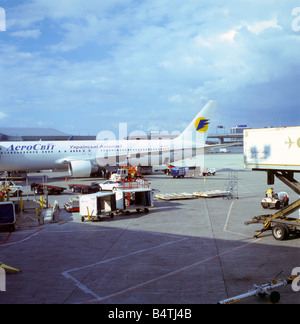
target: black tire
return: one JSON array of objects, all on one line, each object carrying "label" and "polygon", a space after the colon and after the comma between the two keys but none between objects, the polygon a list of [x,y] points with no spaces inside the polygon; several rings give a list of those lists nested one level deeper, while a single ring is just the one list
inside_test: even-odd
[{"label": "black tire", "polygon": [[275,209],[278,210],[280,209],[280,201],[277,201],[275,204]]},{"label": "black tire", "polygon": [[272,232],[273,236],[276,240],[280,241],[284,240],[288,238],[290,233],[289,229],[286,225],[282,224],[278,224],[274,226],[273,225]]},{"label": "black tire", "polygon": [[18,197],[19,194],[19,197],[22,197],[23,192],[24,191],[20,190],[14,194],[16,195],[14,196]]},{"label": "black tire", "polygon": [[270,301],[274,304],[278,303],[280,300],[280,293],[276,291],[273,291],[270,295]]}]

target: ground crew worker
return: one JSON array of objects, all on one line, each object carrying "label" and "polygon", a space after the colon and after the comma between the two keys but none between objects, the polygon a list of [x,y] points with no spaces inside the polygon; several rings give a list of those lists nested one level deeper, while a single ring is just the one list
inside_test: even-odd
[{"label": "ground crew worker", "polygon": [[273,198],[273,194],[274,190],[272,187],[270,190],[269,188],[266,192],[266,197]]}]

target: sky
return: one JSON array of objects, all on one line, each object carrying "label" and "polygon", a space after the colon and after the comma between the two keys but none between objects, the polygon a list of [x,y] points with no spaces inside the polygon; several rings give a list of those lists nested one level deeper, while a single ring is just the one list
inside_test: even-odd
[{"label": "sky", "polygon": [[152,131],[168,132],[183,131],[208,100],[218,100],[218,107],[214,119],[211,123],[210,133],[215,133],[221,124],[226,128],[221,132],[229,132],[231,127],[242,123],[254,128],[268,126],[300,126],[300,2],[296,0],[105,0],[0,0],[0,73],[0,127],[37,127],[54,128],[73,135],[95,135],[104,130],[118,133],[119,123],[127,123],[128,132],[139,130],[148,134]]}]

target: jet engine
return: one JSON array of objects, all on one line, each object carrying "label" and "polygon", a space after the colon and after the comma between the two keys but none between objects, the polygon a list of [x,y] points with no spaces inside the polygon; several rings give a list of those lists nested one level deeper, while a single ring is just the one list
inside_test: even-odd
[{"label": "jet engine", "polygon": [[96,173],[98,170],[98,168],[93,165],[90,161],[79,160],[77,161],[73,161],[69,162],[69,174],[74,177],[90,177],[92,173]]}]

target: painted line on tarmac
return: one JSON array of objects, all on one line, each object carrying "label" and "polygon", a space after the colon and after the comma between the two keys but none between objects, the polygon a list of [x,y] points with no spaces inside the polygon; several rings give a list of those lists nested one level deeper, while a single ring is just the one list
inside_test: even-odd
[{"label": "painted line on tarmac", "polygon": [[[34,237],[35,236],[37,236],[40,232],[44,230],[46,228],[40,228],[40,229],[32,233],[24,238],[14,242],[8,243],[7,242],[11,235],[8,235],[4,242],[1,245],[0,243],[0,247],[5,247],[21,243],[30,239]],[[10,234],[12,234],[11,232]]]},{"label": "painted line on tarmac", "polygon": [[236,232],[229,230],[229,226],[230,222],[234,207],[236,203],[235,201],[231,203],[227,216],[226,221],[224,226],[223,231],[226,232],[242,236],[249,238],[252,238],[252,236],[247,235],[243,233]]},{"label": "painted line on tarmac", "polygon": [[[101,300],[104,298],[98,296],[92,291],[87,287],[76,279],[69,273],[73,272],[94,267],[95,266],[103,264],[122,259],[135,255],[151,251],[152,250],[161,248],[170,245],[182,242],[183,241],[187,240],[187,238],[182,238],[174,241],[171,241],[148,248],[144,249],[143,249],[129,253],[125,255],[116,257],[98,262],[96,263],[81,267],[71,269],[63,272],[62,274],[65,278],[73,280],[75,282],[79,289],[88,294],[90,294],[96,298],[95,300]],[[170,235],[165,235],[168,236]]]},{"label": "painted line on tarmac", "polygon": [[260,239],[258,240],[252,241],[230,250],[226,251],[222,253],[195,263],[179,269],[171,272],[165,275],[158,277],[137,285],[121,291],[101,298],[101,297],[91,300],[87,302],[83,302],[84,304],[95,303],[100,303],[116,297],[118,297],[127,293],[129,293],[160,281],[171,277],[179,274],[185,271],[187,271],[204,264],[226,255],[232,253],[249,246],[257,243],[263,240],[264,239]]}]

